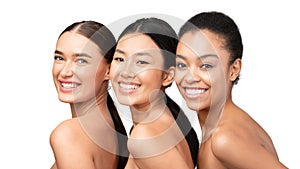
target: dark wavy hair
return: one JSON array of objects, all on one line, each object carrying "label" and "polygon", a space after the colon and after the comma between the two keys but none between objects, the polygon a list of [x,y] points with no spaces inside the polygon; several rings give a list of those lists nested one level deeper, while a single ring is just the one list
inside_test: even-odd
[{"label": "dark wavy hair", "polygon": [[[107,27],[100,23],[93,21],[82,21],[74,23],[66,28],[60,35],[60,36],[64,33],[68,31],[75,32],[89,39],[95,43],[99,48],[102,55],[103,53],[105,60],[106,58],[107,63],[111,63],[113,58],[116,42],[114,35],[112,33]],[[117,169],[124,169],[128,160],[129,152],[127,148],[127,134],[124,126],[119,115],[117,110],[111,97],[108,92],[107,99],[107,105],[114,124],[115,130],[117,131],[118,147],[118,160]]]},{"label": "dark wavy hair", "polygon": [[[189,19],[181,28],[179,32],[179,38],[180,38],[186,33],[192,31],[196,31],[200,29],[207,29],[212,32],[217,34],[224,38],[224,47],[229,53],[231,58],[229,64],[230,65],[238,58],[242,59],[243,49],[243,45],[241,35],[238,27],[234,21],[228,16],[220,12],[212,11],[210,12],[204,12],[197,14]],[[233,82],[233,84],[237,84],[240,77],[238,76]]]},{"label": "dark wavy hair", "polygon": [[[160,19],[156,18],[143,18],[138,20],[126,27],[119,37],[118,41],[124,36],[131,33],[141,33],[150,37],[157,46],[161,49],[163,57],[164,63],[164,69],[167,69],[172,66],[176,67],[176,54],[175,56],[178,40],[177,35],[173,28],[166,22]],[[197,160],[199,145],[198,137],[190,122],[185,114],[178,104],[171,99],[167,94],[166,99],[167,105],[171,112],[175,120],[181,131],[184,135],[187,142],[189,146],[191,156],[195,167],[197,164]],[[171,84],[167,86],[168,88]]]}]

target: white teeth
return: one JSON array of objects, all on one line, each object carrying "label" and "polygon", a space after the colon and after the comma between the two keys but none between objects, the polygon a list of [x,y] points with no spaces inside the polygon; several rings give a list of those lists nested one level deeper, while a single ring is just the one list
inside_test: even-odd
[{"label": "white teeth", "polygon": [[205,91],[205,89],[186,89],[186,93],[190,95],[194,95],[204,93]]},{"label": "white teeth", "polygon": [[129,85],[121,83],[120,82],[120,87],[124,89],[135,89],[139,87],[138,85]]},{"label": "white teeth", "polygon": [[75,88],[77,85],[73,83],[62,83],[62,86],[65,88]]}]

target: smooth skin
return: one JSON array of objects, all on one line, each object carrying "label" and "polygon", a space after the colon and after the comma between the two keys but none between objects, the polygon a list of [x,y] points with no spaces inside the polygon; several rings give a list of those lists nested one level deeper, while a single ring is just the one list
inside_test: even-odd
[{"label": "smooth skin", "polygon": [[202,141],[198,156],[198,167],[202,169],[278,169],[287,168],[279,160],[274,146],[271,139],[264,129],[244,111],[235,104],[232,100],[232,83],[238,76],[241,70],[242,64],[241,59],[237,59],[231,64],[229,64],[230,56],[223,43],[225,39],[217,34],[206,29],[186,32],[181,38],[177,49],[176,70],[176,76],[175,81],[180,92],[186,101],[189,108],[197,112],[199,121],[203,132]]},{"label": "smooth skin", "polygon": [[170,111],[163,100],[164,92],[164,88],[174,81],[175,68],[172,67],[167,70],[163,70],[163,57],[160,52],[159,47],[153,42],[151,38],[146,35],[139,33],[131,33],[122,37],[117,44],[115,55],[111,65],[110,74],[111,82],[119,102],[124,105],[130,106],[133,122],[133,126],[128,143],[128,148],[131,155],[125,169],[163,169],[167,168],[178,169],[190,169],[194,168],[188,145],[176,123]]},{"label": "smooth skin", "polygon": [[[109,65],[103,57],[98,46],[87,38],[75,32],[69,31],[61,35],[57,42],[52,72],[54,81],[58,94],[59,100],[71,105],[72,119],[64,121],[55,128],[50,137],[50,142],[55,158],[55,162],[52,169],[111,169],[116,168],[116,156],[113,152],[116,151],[117,140],[114,132],[108,129],[115,128],[106,105],[107,91],[107,85],[109,77]],[[110,147],[112,152],[108,151],[104,149],[96,143],[103,142],[103,140],[107,140],[105,144]],[[89,133],[91,128],[96,134]],[[105,135],[105,139],[101,138]],[[99,63],[102,65],[98,67]]]}]

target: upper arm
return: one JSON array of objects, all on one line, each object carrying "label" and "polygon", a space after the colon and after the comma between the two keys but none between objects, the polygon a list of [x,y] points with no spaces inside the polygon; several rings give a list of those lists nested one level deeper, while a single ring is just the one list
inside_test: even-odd
[{"label": "upper arm", "polygon": [[232,131],[226,131],[222,130],[224,131],[219,131],[214,134],[212,138],[212,149],[213,153],[219,161],[228,168],[251,168],[255,169],[260,168],[287,168],[281,164],[277,158],[267,151],[264,147],[253,140],[243,137]]},{"label": "upper arm", "polygon": [[90,169],[94,168],[93,158],[89,152],[88,154],[88,149],[85,149],[84,143],[81,136],[80,132],[82,132],[80,127],[78,128],[73,122],[75,121],[65,121],[59,125],[52,133],[50,137],[50,142],[55,158],[56,162],[56,167],[60,169],[66,169],[73,168],[71,169],[82,168]]}]

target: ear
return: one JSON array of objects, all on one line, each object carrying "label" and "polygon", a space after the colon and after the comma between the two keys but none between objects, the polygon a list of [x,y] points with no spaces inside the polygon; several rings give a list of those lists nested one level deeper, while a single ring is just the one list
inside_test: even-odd
[{"label": "ear", "polygon": [[165,71],[163,75],[163,79],[162,86],[166,87],[167,86],[171,84],[174,80],[175,76],[175,67],[171,67],[166,71]]},{"label": "ear", "polygon": [[105,71],[107,71],[105,73],[104,80],[109,80],[110,66],[111,65],[107,66]]},{"label": "ear", "polygon": [[232,81],[233,81],[237,78],[241,71],[242,63],[241,59],[239,58],[238,58],[231,64],[230,68],[229,72],[230,70],[230,75],[229,79]]}]

